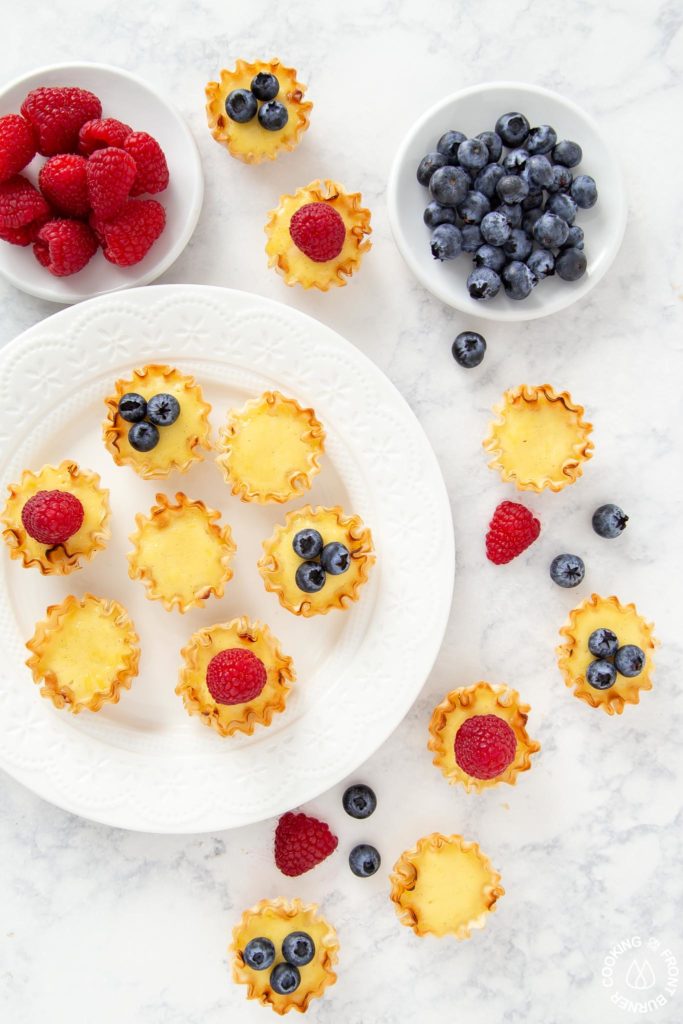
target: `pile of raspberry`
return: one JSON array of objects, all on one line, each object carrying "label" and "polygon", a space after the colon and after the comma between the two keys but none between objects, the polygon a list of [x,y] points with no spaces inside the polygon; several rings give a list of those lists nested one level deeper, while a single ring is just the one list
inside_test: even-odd
[{"label": "pile of raspberry", "polygon": [[[105,259],[119,267],[129,267],[141,261],[164,230],[166,218],[164,207],[154,199],[137,197],[164,192],[170,180],[165,156],[158,142],[146,132],[139,132],[113,118],[102,118],[102,104],[94,93],[75,87],[43,87],[32,90],[21,105],[21,113],[0,117],[0,239],[17,246],[32,246],[37,261],[55,276],[66,276],[82,270],[101,246]],[[47,158],[38,172],[38,188],[21,173],[38,154]]]}]

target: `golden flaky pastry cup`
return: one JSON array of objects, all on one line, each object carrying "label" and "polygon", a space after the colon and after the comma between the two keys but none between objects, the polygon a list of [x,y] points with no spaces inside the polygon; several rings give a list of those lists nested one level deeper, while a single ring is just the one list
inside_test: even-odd
[{"label": "golden flaky pastry cup", "polygon": [[[315,181],[299,189],[292,195],[281,195],[278,207],[269,213],[266,225],[268,265],[275,268],[288,285],[301,284],[305,289],[314,288],[327,292],[333,286],[344,286],[360,265],[363,254],[371,248],[371,242],[365,237],[371,233],[370,211],[362,206],[361,193],[347,193],[340,184],[327,179]],[[337,256],[325,262],[318,262],[310,258],[296,246],[290,234],[290,223],[294,214],[304,205],[321,202],[330,205],[340,215],[346,230],[343,247]]]},{"label": "golden flaky pastry cup", "polygon": [[[184,474],[194,462],[203,460],[204,456],[201,449],[211,449],[209,415],[211,407],[203,398],[201,389],[192,376],[186,375],[167,365],[151,364],[133,371],[131,378],[116,380],[114,392],[105,399],[107,414],[103,429],[104,443],[117,465],[132,467],[142,478],[155,479],[167,477],[174,469]],[[179,402],[180,412],[176,421],[169,426],[159,427],[159,442],[150,452],[139,452],[128,443],[128,432],[132,424],[124,420],[118,413],[118,405],[122,396],[129,392],[137,393],[147,400],[156,394],[165,393],[173,395]]]},{"label": "golden flaky pastry cup", "polygon": [[[99,474],[81,468],[72,460],[65,460],[55,467],[46,465],[36,473],[25,469],[19,483],[9,485],[9,496],[0,518],[3,528],[2,535],[10,550],[12,559],[21,559],[24,567],[36,567],[44,575],[67,575],[81,567],[82,562],[88,560],[105,547],[110,537],[109,524],[110,516],[109,491],[101,487]],[[21,515],[25,503],[39,491],[59,490],[71,493],[82,503],[84,515],[82,524],[78,531],[65,542],[52,546],[47,546],[30,537],[23,526]]]},{"label": "golden flaky pastry cup", "polygon": [[[343,610],[359,599],[361,588],[368,578],[370,569],[375,559],[371,532],[357,515],[347,516],[339,506],[328,508],[306,506],[287,514],[284,525],[277,525],[272,536],[262,544],[264,553],[257,565],[267,590],[277,595],[281,605],[296,615],[307,617],[327,613],[333,609]],[[298,588],[295,579],[296,571],[303,560],[294,550],[292,545],[295,534],[306,528],[313,528],[321,534],[324,544],[339,542],[345,545],[351,556],[348,570],[340,575],[327,575],[323,588],[315,593],[306,593]]]},{"label": "golden flaky pastry cup", "polygon": [[584,462],[592,457],[594,444],[588,439],[593,426],[583,420],[584,409],[573,402],[567,391],[557,392],[548,384],[537,386],[521,385],[505,392],[502,403],[494,408],[497,418],[492,424],[483,446],[493,457],[488,466],[498,470],[503,481],[514,483],[518,489],[539,492],[546,488],[558,492],[581,476]]},{"label": "golden flaky pastry cup", "polygon": [[[596,709],[600,707],[610,715],[622,713],[626,704],[639,704],[640,692],[652,689],[652,675],[654,671],[653,653],[657,645],[653,632],[653,626],[639,615],[634,604],[622,605],[616,596],[604,598],[594,594],[570,612],[569,622],[559,631],[566,641],[557,648],[559,666],[566,685],[574,690],[574,696]],[[595,659],[588,649],[588,641],[592,631],[602,627],[610,629],[617,635],[620,647],[630,643],[641,648],[647,658],[642,671],[637,677],[627,678],[618,673],[614,685],[607,690],[599,690],[588,684],[585,673],[589,664]]]},{"label": "golden flaky pastry cup", "polygon": [[[265,624],[242,617],[228,622],[204,628],[195,633],[181,652],[183,663],[176,691],[183,699],[187,713],[201,717],[202,721],[222,736],[229,736],[239,731],[251,735],[257,725],[270,725],[273,715],[285,709],[287,695],[295,678],[292,659],[283,653],[277,640]],[[216,703],[206,684],[207,669],[211,659],[222,651],[236,648],[247,649],[261,660],[266,670],[266,683],[258,696],[245,703],[231,705]]]},{"label": "golden flaky pastry cup", "polygon": [[[206,87],[206,111],[209,129],[214,139],[222,145],[235,157],[246,163],[255,164],[268,159],[272,160],[281,152],[295,149],[309,125],[309,117],[313,104],[302,99],[307,87],[297,80],[297,70],[283,66],[277,57],[269,61],[247,62],[239,59],[233,71],[222,69],[219,82],[209,82]],[[238,123],[228,116],[225,106],[228,95],[235,89],[250,90],[252,79],[260,72],[274,74],[278,80],[280,89],[275,99],[286,107],[289,119],[280,131],[270,131],[261,127],[257,115],[245,123]]]},{"label": "golden flaky pastry cup", "polygon": [[[439,768],[450,784],[462,783],[467,791],[474,790],[480,791],[503,782],[514,785],[519,774],[531,768],[531,755],[540,750],[540,743],[531,739],[527,734],[526,727],[530,707],[520,701],[518,692],[502,684],[494,685],[481,681],[469,687],[456,689],[447,694],[443,701],[434,709],[430,723],[428,749],[434,753],[433,764]],[[502,773],[490,779],[479,779],[465,772],[456,761],[454,748],[456,734],[465,720],[478,715],[494,715],[504,720],[514,732],[517,743],[514,759]]]},{"label": "golden flaky pastry cup", "polygon": [[[337,976],[333,969],[338,959],[339,944],[335,930],[319,913],[316,904],[305,904],[299,899],[288,900],[278,898],[270,900],[262,900],[244,913],[233,931],[233,941],[228,950],[232,960],[233,977],[236,982],[247,986],[247,998],[257,1000],[263,1005],[268,1005],[281,1016],[293,1010],[305,1012],[313,999],[322,996],[326,988],[336,982]],[[273,943],[276,951],[273,967],[284,961],[281,950],[283,940],[293,931],[305,931],[312,939],[315,946],[315,954],[311,962],[299,968],[301,979],[299,987],[287,996],[277,993],[271,988],[269,980],[272,968],[259,971],[250,968],[244,963],[243,952],[248,942],[257,937],[269,938]]]},{"label": "golden flaky pastry cup", "polygon": [[314,476],[320,471],[320,459],[324,451],[325,433],[312,408],[304,408],[295,400],[284,396],[278,391],[266,391],[262,396],[248,402],[241,410],[231,412],[219,438],[217,462],[232,490],[242,501],[264,503],[272,502],[283,503],[311,487]]},{"label": "golden flaky pastry cup", "polygon": [[129,537],[134,546],[128,557],[130,578],[143,580],[149,600],[160,600],[167,611],[175,609],[183,613],[194,607],[201,607],[210,596],[222,598],[226,583],[234,576],[230,564],[236,548],[229,525],[219,526],[220,511],[208,508],[201,500],[190,500],[182,491],[175,494],[175,503],[166,495],[158,492],[155,504],[146,516],[140,513],[136,515],[137,530]]},{"label": "golden flaky pastry cup", "polygon": [[36,683],[42,683],[41,695],[51,700],[57,708],[66,708],[75,715],[84,709],[96,712],[106,703],[118,703],[121,690],[130,688],[132,679],[137,673],[140,653],[136,631],[125,609],[117,601],[101,599],[87,592],[81,600],[70,594],[61,604],[48,607],[46,620],[37,624],[34,635],[25,645],[32,653],[27,662]]},{"label": "golden flaky pastry cup", "polygon": [[419,937],[430,933],[439,937],[452,933],[458,940],[469,938],[472,930],[482,928],[485,924],[489,913],[495,909],[497,900],[506,892],[500,884],[501,875],[495,871],[477,843],[466,841],[459,835],[446,835],[434,833],[419,840],[415,848],[402,854],[396,863],[390,877],[391,887],[390,898],[394,902],[401,923],[411,928]]}]

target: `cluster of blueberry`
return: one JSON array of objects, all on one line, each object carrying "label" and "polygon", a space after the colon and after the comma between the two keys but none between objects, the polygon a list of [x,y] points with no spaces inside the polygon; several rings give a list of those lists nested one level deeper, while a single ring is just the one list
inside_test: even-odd
[{"label": "cluster of blueberry", "polygon": [[241,124],[249,122],[256,116],[262,128],[269,131],[278,131],[284,128],[288,120],[288,112],[286,106],[274,98],[279,94],[280,85],[276,76],[270,73],[260,72],[253,79],[249,89],[237,89],[230,92],[225,101],[226,114],[234,121]]},{"label": "cluster of blueberry", "polygon": [[[287,995],[295,991],[299,986],[301,981],[300,968],[311,962],[315,954],[315,943],[309,934],[302,931],[296,931],[287,935],[282,943],[281,949],[284,960],[272,969],[269,980],[270,987],[278,994]],[[255,937],[246,946],[243,952],[243,958],[246,965],[254,970],[259,971],[269,969],[275,960],[276,952],[273,942],[265,937]]]},{"label": "cluster of blueberry", "polygon": [[304,560],[295,573],[295,581],[299,589],[306,593],[314,593],[320,591],[326,582],[327,574],[339,575],[347,571],[350,565],[350,552],[346,546],[338,542],[332,542],[325,544],[320,533],[316,529],[308,528],[298,532],[293,539],[292,545],[295,553]]},{"label": "cluster of blueberry", "polygon": [[[525,299],[540,280],[555,274],[568,281],[578,280],[586,271],[583,230],[574,223],[578,208],[589,209],[597,200],[596,182],[588,175],[573,176],[572,170],[582,161],[582,148],[573,141],[557,141],[557,133],[549,124],[531,128],[524,114],[513,112],[500,116],[493,130],[469,139],[459,131],[449,130],[438,140],[436,152],[427,153],[418,166],[416,179],[430,190],[432,198],[424,212],[424,221],[431,230],[431,250],[435,259],[450,260],[465,252],[473,254],[475,267],[466,284],[472,299],[492,299],[502,286],[510,299]],[[503,146],[510,148],[503,157]]]},{"label": "cluster of blueberry", "polygon": [[153,396],[148,400],[135,392],[124,394],[118,403],[118,412],[122,419],[132,424],[128,432],[128,440],[132,448],[141,452],[148,452],[158,445],[160,437],[158,428],[169,426],[177,420],[180,413],[180,404],[172,394],[162,393]]},{"label": "cluster of blueberry", "polygon": [[630,678],[637,676],[642,672],[645,662],[645,655],[641,648],[630,643],[620,647],[617,636],[612,630],[603,627],[595,630],[589,638],[588,649],[595,658],[588,666],[586,673],[586,680],[594,689],[605,690],[615,685],[617,674]]},{"label": "cluster of blueberry", "polygon": [[[595,533],[606,539],[613,539],[619,536],[624,530],[629,519],[628,515],[617,505],[610,503],[599,506],[592,515],[592,526]],[[573,588],[581,583],[585,574],[585,565],[583,560],[577,555],[565,553],[555,557],[550,566],[550,575],[553,582],[564,588]]]}]

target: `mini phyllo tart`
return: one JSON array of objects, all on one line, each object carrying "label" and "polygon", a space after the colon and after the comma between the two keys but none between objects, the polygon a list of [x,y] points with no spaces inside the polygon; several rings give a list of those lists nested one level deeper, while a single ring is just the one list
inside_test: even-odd
[{"label": "mini phyllo tart", "polygon": [[104,443],[118,466],[129,465],[142,477],[150,479],[167,477],[174,469],[184,474],[194,462],[203,460],[201,449],[211,448],[208,414],[212,408],[203,398],[201,389],[192,376],[184,375],[172,367],[153,364],[134,370],[130,378],[117,380],[113,393],[106,398],[107,415],[103,429]]},{"label": "mini phyllo tart", "polygon": [[429,728],[430,736],[428,747],[435,755],[433,762],[442,772],[451,784],[461,783],[469,791],[473,789],[478,791],[504,782],[515,785],[519,773],[531,768],[530,756],[540,750],[540,744],[529,737],[525,730],[530,706],[522,704],[516,691],[504,685],[492,685],[486,682],[479,682],[472,686],[451,691],[434,710]]},{"label": "mini phyllo tart", "polygon": [[343,610],[359,599],[359,591],[368,578],[370,568],[375,559],[371,532],[356,515],[347,516],[339,506],[314,508],[308,506],[288,513],[284,525],[277,525],[271,538],[263,542],[264,553],[257,565],[267,590],[277,594],[281,605],[295,614],[307,617],[326,613],[335,608]]},{"label": "mini phyllo tart", "polygon": [[500,884],[501,876],[494,870],[476,842],[465,841],[460,835],[446,835],[434,833],[419,840],[415,848],[402,854],[396,863],[390,877],[391,887],[390,898],[394,902],[400,921],[421,937],[430,933],[439,937],[452,933],[458,939],[470,938],[471,929],[483,928],[489,913],[495,909],[497,901],[506,892]]},{"label": "mini phyllo tart", "polygon": [[288,285],[301,284],[305,289],[314,288],[327,292],[332,286],[344,286],[360,265],[363,254],[372,246],[366,236],[371,233],[369,210],[362,207],[361,193],[348,193],[337,182],[316,180],[307,186],[299,189],[292,195],[281,195],[278,207],[269,213],[265,229],[268,237],[266,247],[269,265],[282,275]]},{"label": "mini phyllo tart", "polygon": [[206,110],[209,129],[214,139],[225,147],[233,157],[250,164],[275,159],[280,152],[295,149],[309,125],[309,115],[313,104],[302,99],[307,87],[297,80],[297,70],[283,66],[276,57],[267,62],[259,61],[252,64],[239,59],[233,71],[222,69],[219,82],[209,82],[206,87]]},{"label": "mini phyllo tart", "polygon": [[502,403],[493,409],[497,416],[483,445],[493,457],[488,466],[498,470],[504,481],[514,483],[518,489],[539,492],[546,488],[558,492],[582,475],[584,462],[592,457],[594,446],[589,437],[593,426],[583,420],[584,409],[573,402],[567,391],[557,392],[549,385],[533,386],[521,385],[504,393]]},{"label": "mini phyllo tart", "polygon": [[87,592],[81,600],[71,595],[59,604],[48,607],[46,620],[37,624],[33,638],[26,644],[32,656],[26,661],[36,683],[42,684],[40,692],[58,708],[66,708],[75,715],[84,709],[96,712],[106,703],[118,703],[121,689],[128,689],[137,673],[140,653],[136,631],[125,609],[117,601],[100,599]]},{"label": "mini phyllo tart", "polygon": [[218,446],[220,452],[217,461],[233,493],[246,502],[266,503],[271,502],[283,503],[311,488],[313,477],[320,471],[320,458],[324,451],[325,433],[312,408],[304,408],[296,401],[277,392],[268,392],[249,402],[240,410],[231,412],[220,436]]},{"label": "mini phyllo tart", "polygon": [[138,514],[136,518],[137,530],[129,537],[135,548],[128,554],[130,579],[141,579],[147,589],[147,598],[160,601],[169,612],[175,608],[182,613],[193,607],[201,607],[208,597],[222,597],[226,583],[234,576],[230,564],[236,548],[229,525],[219,526],[220,512],[209,508],[200,500],[190,500],[182,491],[175,494],[175,502],[160,492],[148,515]]},{"label": "mini phyllo tart", "polygon": [[247,998],[257,1000],[282,1015],[293,1009],[304,1013],[313,999],[322,996],[326,988],[335,983],[337,976],[333,969],[338,959],[339,944],[335,930],[318,912],[316,904],[303,904],[300,899],[289,900],[279,899],[263,900],[245,912],[233,932],[233,940],[229,950],[232,960],[233,977],[236,982],[247,986]]},{"label": "mini phyllo tart", "polygon": [[242,617],[229,622],[204,628],[195,633],[181,653],[184,662],[176,692],[182,697],[188,714],[200,716],[204,723],[224,737],[239,732],[252,734],[257,725],[269,726],[274,715],[285,709],[287,695],[295,678],[292,659],[283,653],[277,640],[266,625]]},{"label": "mini phyllo tart", "polygon": [[100,478],[96,473],[81,469],[72,460],[65,460],[55,467],[46,465],[36,473],[26,469],[19,483],[9,485],[9,496],[0,519],[4,527],[2,534],[13,559],[21,559],[24,567],[36,567],[44,575],[66,575],[80,568],[82,563],[106,546],[110,536],[108,525],[110,517],[109,492],[100,486]]},{"label": "mini phyllo tart", "polygon": [[639,615],[634,604],[622,605],[616,596],[604,598],[594,594],[570,613],[569,621],[559,632],[566,639],[557,649],[560,669],[567,687],[573,688],[574,696],[595,708],[601,708],[610,715],[622,713],[626,704],[639,704],[641,691],[653,689],[652,677],[654,670],[653,653],[657,644],[653,634],[653,626]]}]

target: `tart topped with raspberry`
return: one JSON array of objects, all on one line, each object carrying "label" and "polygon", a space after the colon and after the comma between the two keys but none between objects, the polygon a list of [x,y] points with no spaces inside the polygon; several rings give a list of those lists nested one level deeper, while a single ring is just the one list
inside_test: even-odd
[{"label": "tart topped with raspberry", "polygon": [[108,525],[110,517],[109,492],[100,486],[100,478],[96,473],[81,469],[73,460],[65,460],[55,467],[47,465],[36,473],[25,469],[19,483],[10,485],[8,498],[0,519],[4,527],[2,534],[13,559],[21,559],[24,567],[36,567],[44,575],[66,575],[78,569],[98,551],[104,548],[110,536]]},{"label": "tart topped with raspberry", "polygon": [[371,233],[369,210],[362,207],[361,193],[347,193],[340,184],[330,180],[317,180],[289,195],[283,195],[277,208],[270,212],[265,230],[268,236],[266,247],[269,264],[281,274],[288,285],[300,284],[306,289],[314,287],[327,292],[332,286],[343,286],[359,267],[363,254],[369,250],[371,243],[365,236]]},{"label": "tart topped with raspberry", "polygon": [[231,155],[247,163],[253,164],[276,158],[281,151],[290,151],[296,148],[309,125],[309,117],[313,104],[302,99],[307,87],[297,80],[297,70],[284,66],[276,57],[269,61],[248,62],[238,59],[234,70],[221,70],[219,82],[209,82],[206,87],[206,110],[209,128],[214,139],[227,148]]},{"label": "tart topped with raspberry", "polygon": [[184,663],[176,690],[183,699],[187,713],[201,717],[204,723],[223,737],[242,732],[251,735],[257,725],[269,726],[274,715],[285,709],[287,695],[295,678],[292,660],[282,652],[279,642],[265,624],[242,617],[228,622],[204,628],[195,633],[181,652]]},{"label": "tart topped with raspberry", "polygon": [[285,502],[311,487],[313,477],[319,472],[321,455],[324,451],[325,431],[311,408],[303,408],[295,399],[287,398],[277,391],[267,391],[262,396],[249,402],[240,410],[231,412],[226,425],[221,432],[218,447],[220,452],[217,461],[233,493],[246,502]]}]

